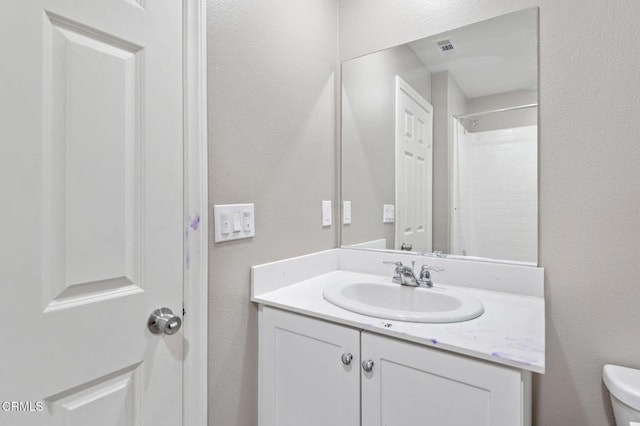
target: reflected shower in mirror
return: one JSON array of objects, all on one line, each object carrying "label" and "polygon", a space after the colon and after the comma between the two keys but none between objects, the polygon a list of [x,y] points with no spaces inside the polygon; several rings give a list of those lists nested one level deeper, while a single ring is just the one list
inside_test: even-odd
[{"label": "reflected shower in mirror", "polygon": [[473,259],[479,258],[537,264],[537,188],[538,10],[534,8],[516,12],[346,61],[342,65],[342,168],[341,177],[343,208],[341,246],[368,249],[400,250]]}]

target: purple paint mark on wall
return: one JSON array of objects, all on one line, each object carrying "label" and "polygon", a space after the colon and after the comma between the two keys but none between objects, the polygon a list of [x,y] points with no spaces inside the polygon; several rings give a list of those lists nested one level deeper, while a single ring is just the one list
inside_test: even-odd
[{"label": "purple paint mark on wall", "polygon": [[500,352],[492,352],[491,355],[495,357],[501,358],[504,355]]},{"label": "purple paint mark on wall", "polygon": [[201,221],[200,215],[196,215],[190,222],[190,226],[194,231],[198,229]]},{"label": "purple paint mark on wall", "polygon": [[433,338],[429,340],[431,341],[430,342],[434,345],[436,345],[438,343],[437,339]]}]

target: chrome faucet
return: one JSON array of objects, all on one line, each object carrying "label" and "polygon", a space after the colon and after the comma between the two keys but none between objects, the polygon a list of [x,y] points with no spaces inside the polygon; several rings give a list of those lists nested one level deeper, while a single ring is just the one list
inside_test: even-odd
[{"label": "chrome faucet", "polygon": [[433,287],[433,283],[431,279],[431,271],[440,272],[445,269],[437,268],[424,264],[422,265],[419,276],[417,278],[414,271],[415,265],[415,261],[412,261],[412,265],[411,267],[403,265],[400,261],[395,262],[385,261],[382,263],[395,265],[394,275],[392,281],[393,282],[406,286],[419,287],[425,287],[429,288]]}]

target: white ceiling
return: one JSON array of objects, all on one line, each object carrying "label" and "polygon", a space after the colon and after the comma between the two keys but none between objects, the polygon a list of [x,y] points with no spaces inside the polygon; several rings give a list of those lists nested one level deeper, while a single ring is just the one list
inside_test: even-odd
[{"label": "white ceiling", "polygon": [[[419,56],[432,73],[448,70],[453,76],[460,88],[468,98],[472,98],[518,90],[537,90],[537,9],[528,9],[485,21],[427,38],[408,43],[409,47]],[[455,53],[442,53],[435,42],[448,38],[453,44]]]}]

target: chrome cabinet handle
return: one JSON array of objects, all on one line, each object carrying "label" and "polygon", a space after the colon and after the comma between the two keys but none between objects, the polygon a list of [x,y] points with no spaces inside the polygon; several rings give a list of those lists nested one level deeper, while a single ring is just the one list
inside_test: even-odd
[{"label": "chrome cabinet handle", "polygon": [[362,367],[365,372],[370,372],[373,370],[374,362],[373,360],[367,360],[362,362]]},{"label": "chrome cabinet handle", "polygon": [[351,364],[353,357],[354,356],[350,353],[343,353],[341,357],[342,363],[347,366]]},{"label": "chrome cabinet handle", "polygon": [[182,321],[180,317],[173,315],[171,309],[164,307],[156,309],[152,312],[148,320],[147,326],[151,333],[156,334],[161,334],[172,335],[178,332],[182,325]]}]

